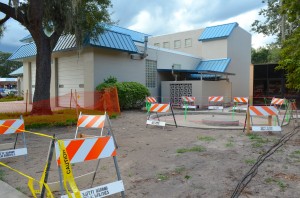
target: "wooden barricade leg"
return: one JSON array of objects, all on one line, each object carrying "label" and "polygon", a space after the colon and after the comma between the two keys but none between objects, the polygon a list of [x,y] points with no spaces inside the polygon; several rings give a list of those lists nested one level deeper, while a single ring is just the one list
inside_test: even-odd
[{"label": "wooden barricade leg", "polygon": [[247,121],[246,128],[247,128],[246,131],[246,135],[249,135],[251,133],[250,130],[250,114],[249,110],[250,112],[249,108],[248,106],[248,108],[246,118],[247,119],[246,123]]}]

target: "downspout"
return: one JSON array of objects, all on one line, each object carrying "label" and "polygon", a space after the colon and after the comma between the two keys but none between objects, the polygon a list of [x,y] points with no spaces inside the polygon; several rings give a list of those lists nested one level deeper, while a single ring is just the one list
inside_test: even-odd
[{"label": "downspout", "polygon": [[172,76],[176,77],[175,78],[175,81],[177,81],[177,74],[174,73],[174,65],[172,65]]},{"label": "downspout", "polygon": [[147,51],[148,37],[149,36],[145,36],[144,39],[144,45],[145,43],[144,47],[144,51],[142,55],[142,58],[144,58],[148,56]]}]

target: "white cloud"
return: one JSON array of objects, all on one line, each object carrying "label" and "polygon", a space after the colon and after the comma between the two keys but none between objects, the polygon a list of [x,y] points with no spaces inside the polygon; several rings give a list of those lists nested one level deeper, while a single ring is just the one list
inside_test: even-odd
[{"label": "white cloud", "polygon": [[[258,13],[260,8],[264,6],[261,1],[245,0],[240,1],[234,0],[212,0],[208,1],[190,0],[170,0],[166,1],[156,0],[131,0],[129,7],[127,1],[112,0],[113,5],[112,12],[114,13],[111,18],[115,21],[119,21],[119,26],[150,34],[157,35],[183,31],[231,22],[238,22],[241,27],[250,32],[252,22],[259,18]],[[9,49],[5,46],[10,46],[16,48],[20,46],[19,40],[29,33],[25,29],[15,21],[11,19],[6,24],[7,28],[3,38],[0,39],[0,51],[4,49]],[[267,44],[272,39],[251,32],[253,47],[257,48],[258,47]],[[8,3],[6,1],[0,0],[0,2]]]}]

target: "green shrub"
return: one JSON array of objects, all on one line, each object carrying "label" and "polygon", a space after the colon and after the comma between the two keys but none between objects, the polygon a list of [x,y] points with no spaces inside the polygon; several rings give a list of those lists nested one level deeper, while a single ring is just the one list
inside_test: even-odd
[{"label": "green shrub", "polygon": [[135,82],[117,82],[116,85],[118,92],[119,102],[121,110],[122,109],[133,109],[140,108],[144,105],[145,97],[150,95],[150,93],[148,89],[143,85],[139,83]]},{"label": "green shrub", "polygon": [[111,76],[106,79],[104,79],[104,82],[100,84],[95,88],[97,89],[95,90],[102,91],[107,88],[114,87],[117,82],[117,78],[112,76]]},{"label": "green shrub", "polygon": [[135,109],[140,108],[144,105],[145,97],[150,95],[150,93],[148,89],[143,85],[139,83],[135,82],[117,82],[117,78],[111,76],[106,79],[105,79],[103,83],[99,84],[96,88],[96,90],[101,91],[102,91],[111,87],[117,87],[118,92],[119,104],[121,109]]}]

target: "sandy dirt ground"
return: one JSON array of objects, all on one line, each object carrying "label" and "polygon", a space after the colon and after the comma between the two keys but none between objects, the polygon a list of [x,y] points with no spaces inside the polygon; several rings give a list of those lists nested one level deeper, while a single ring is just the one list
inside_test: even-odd
[{"label": "sandy dirt ground", "polygon": [[[125,186],[126,197],[134,198],[149,197],[157,198],[164,197],[204,197],[219,198],[230,197],[237,184],[255,162],[258,156],[264,152],[280,138],[280,134],[271,134],[265,133],[258,136],[246,136],[242,130],[228,130],[202,129],[168,126],[164,130],[160,127],[154,126],[145,127],[146,119],[146,113],[141,111],[125,111],[117,118],[111,120],[112,128],[119,146],[117,153],[118,163],[120,168],[121,176]],[[300,197],[300,133],[294,136],[282,147],[265,161],[259,169],[257,174],[247,186],[240,197],[285,197],[292,198]],[[5,159],[1,161],[37,179],[41,176],[47,157],[50,139],[30,134],[26,134],[28,149],[28,155],[26,161],[21,157]],[[108,183],[117,180],[112,158],[102,159],[93,185],[95,186]],[[3,167],[0,167],[0,178],[17,189],[30,196],[27,186],[27,179]],[[40,129],[36,131],[50,135],[55,134],[59,139],[68,138],[74,138],[76,127],[68,127]],[[97,161],[76,164],[72,167],[75,175],[79,175],[94,171]],[[49,182],[58,181],[58,173],[56,164],[52,162],[49,178]],[[90,188],[91,182],[89,183],[77,183],[80,189]],[[293,126],[285,126],[283,134],[292,130]],[[96,132],[82,129],[78,132],[92,134]],[[7,137],[0,140],[8,143],[13,137]],[[20,138],[17,146],[21,146]],[[59,191],[54,194],[59,197]],[[111,197],[121,197],[117,194]]]}]

